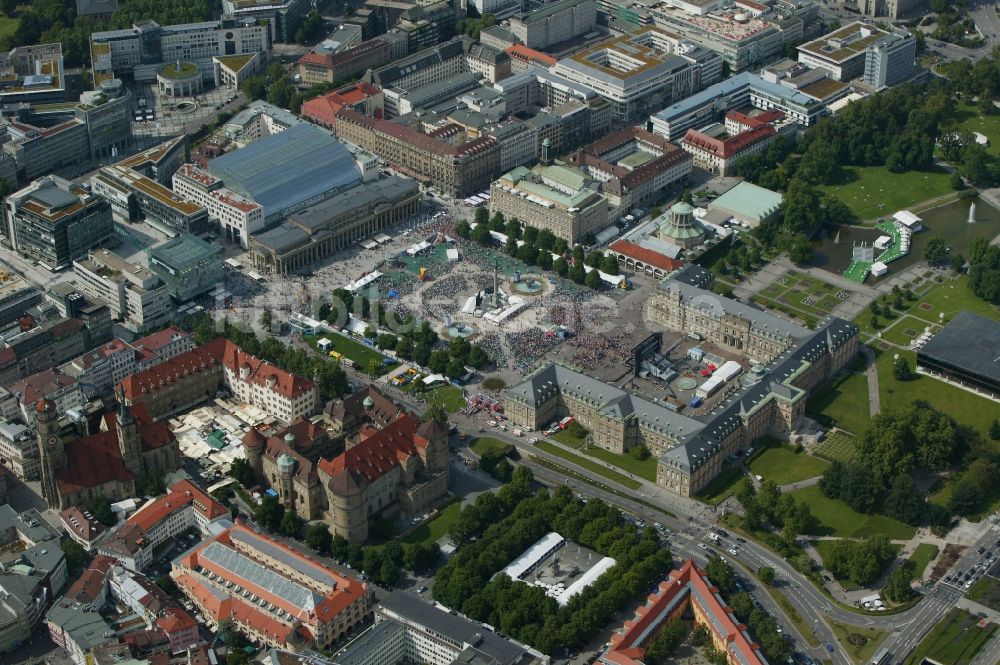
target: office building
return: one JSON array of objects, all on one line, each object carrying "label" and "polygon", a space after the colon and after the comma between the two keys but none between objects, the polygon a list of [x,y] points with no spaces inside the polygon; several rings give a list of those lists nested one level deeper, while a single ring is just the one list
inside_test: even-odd
[{"label": "office building", "polygon": [[679,570],[671,571],[667,580],[660,583],[656,590],[636,612],[635,617],[612,635],[610,644],[597,661],[603,665],[640,665],[644,662],[646,650],[653,638],[666,623],[691,614],[696,624],[706,630],[715,649],[725,655],[728,663],[747,665],[767,665],[767,661],[762,654],[759,643],[755,641],[703,570],[698,568],[692,559],[688,559]]},{"label": "office building", "polygon": [[295,41],[295,34],[313,5],[307,0],[222,0],[223,17],[236,19],[242,23],[263,24],[268,26],[274,41],[290,43]]},{"label": "office building", "polygon": [[636,127],[629,127],[600,139],[567,156],[565,162],[601,181],[601,193],[621,212],[654,203],[673,187],[687,178],[692,171],[692,159],[685,151],[660,136]]},{"label": "office building", "polygon": [[499,20],[510,16],[520,11],[521,3],[517,0],[472,0],[473,5],[481,16],[488,13],[493,15]]},{"label": "office building", "polygon": [[994,320],[969,311],[961,311],[917,351],[917,368],[927,374],[985,394],[995,399],[1000,395],[1000,359],[997,355],[995,341],[1000,330],[1000,325]]},{"label": "office building", "polygon": [[699,130],[689,129],[680,143],[681,147],[692,156],[695,166],[716,175],[725,176],[732,175],[734,167],[744,158],[763,153],[778,134],[777,130],[770,124],[763,124],[731,135],[725,126],[719,123],[715,123]]},{"label": "office building", "polygon": [[332,52],[314,49],[303,56],[298,63],[298,73],[303,84],[314,85],[320,83],[333,83],[345,81],[364,73],[369,69],[376,68],[391,61],[391,48],[389,43],[379,38],[375,38],[345,49]]},{"label": "office building", "polygon": [[[448,0],[442,0],[437,2],[409,5],[400,13],[393,27],[393,32],[406,38],[407,52],[412,53],[433,47],[454,34],[456,21],[460,18],[456,13],[456,6]],[[370,0],[366,5],[373,6],[383,3]],[[387,2],[383,4],[397,4]]]},{"label": "office building", "polygon": [[438,188],[447,196],[461,197],[484,190],[499,172],[500,146],[492,137],[481,137],[463,141],[460,133],[445,140],[393,122],[369,118],[345,107],[337,113],[334,131],[339,137],[374,154],[417,179]]},{"label": "office building", "polygon": [[894,32],[882,36],[870,44],[866,50],[865,66],[863,78],[864,83],[878,90],[901,83],[911,76],[916,69],[916,40],[910,33]]},{"label": "office building", "polygon": [[[885,37],[893,34],[863,22],[854,22],[817,39],[798,46],[798,61],[808,66],[826,70],[831,78],[838,81],[849,81],[864,75],[866,58],[870,46]],[[887,53],[894,40],[883,43],[883,52]],[[909,40],[915,42],[912,36],[908,36]]]},{"label": "office building", "polygon": [[906,18],[916,17],[926,11],[928,6],[927,0],[836,0],[838,4],[872,18],[886,17],[894,21]]},{"label": "office building", "polygon": [[544,49],[592,31],[596,24],[596,0],[556,0],[552,2],[529,5],[528,11],[522,11],[515,14],[508,21],[508,30],[525,46],[535,49]]},{"label": "office building", "polygon": [[165,325],[173,318],[174,308],[170,298],[170,291],[155,273],[137,263],[129,263],[109,250],[99,249],[91,252],[87,258],[79,259],[73,263],[76,282],[81,291],[91,299],[104,301],[110,306],[112,316],[125,328],[134,334],[144,334]]},{"label": "office building", "polygon": [[332,532],[352,542],[363,542],[368,538],[370,522],[379,515],[388,515],[400,511],[408,515],[418,515],[447,494],[449,470],[447,458],[447,427],[433,421],[420,423],[393,403],[373,386],[342,401],[333,409],[352,424],[341,428],[337,442],[332,441],[326,431],[303,419],[284,429],[276,430],[268,437],[256,429],[249,430],[243,440],[248,460],[258,477],[275,489],[283,505],[305,520],[324,519]]},{"label": "office building", "polygon": [[301,124],[305,121],[293,114],[262,100],[255,100],[225,123],[222,128],[225,136],[240,148],[244,147],[255,141],[277,134],[291,127]]},{"label": "office building", "polygon": [[376,164],[366,164],[366,155],[355,156],[327,130],[308,123],[302,123],[258,140],[245,147],[226,154],[209,162],[207,168],[208,173],[222,181],[226,186],[263,207],[265,224],[270,224],[298,211],[331,197],[340,191],[363,181],[363,168],[377,172]]},{"label": "office building", "polygon": [[502,176],[491,185],[490,209],[492,213],[501,213],[508,219],[516,218],[526,225],[549,230],[556,236],[564,239],[572,246],[591,234],[596,234],[611,223],[613,210],[593,180],[578,170],[561,164],[547,165],[543,163],[531,170],[521,166]]},{"label": "office building", "polygon": [[280,542],[242,525],[237,524],[199,545],[173,562],[170,576],[210,626],[217,628],[228,623],[255,642],[294,651],[307,647],[326,648],[349,632],[368,615],[373,599],[373,590],[367,583],[340,575],[325,565]]},{"label": "office building", "polygon": [[0,571],[0,654],[10,653],[29,640],[52,598],[42,582],[43,574],[39,571],[34,571],[25,566],[18,569]]},{"label": "office building", "polygon": [[775,109],[784,113],[787,120],[808,127],[828,113],[826,101],[805,91],[815,86],[823,87],[825,93],[830,92],[822,81],[836,84],[837,95],[842,90],[845,95],[848,90],[847,86],[822,77],[819,82],[813,82],[804,89],[798,89],[781,83],[777,77],[768,80],[764,77],[743,72],[707,88],[667,107],[651,116],[652,131],[671,141],[680,141],[689,129],[702,127],[715,121],[720,111],[749,107],[767,111]]},{"label": "office building", "polygon": [[135,373],[122,381],[123,398],[126,404],[142,403],[155,418],[163,417],[194,406],[213,397],[219,389],[227,388],[236,399],[263,409],[283,422],[289,423],[303,416],[310,416],[318,410],[318,389],[313,381],[287,372],[244,351],[227,339],[219,338],[176,356],[152,368]]},{"label": "office building", "polygon": [[222,181],[196,165],[191,163],[182,165],[173,176],[173,191],[178,195],[206,209],[210,220],[218,222],[222,233],[228,241],[247,247],[250,234],[262,229],[264,225],[264,210],[259,204],[224,186]]},{"label": "office building", "polygon": [[317,665],[375,665],[400,665],[404,663],[424,663],[428,665],[452,665],[458,663],[490,663],[494,665],[547,665],[550,658],[529,647],[499,635],[488,627],[447,611],[409,592],[398,590],[391,593],[374,608],[374,624],[333,656],[330,662]]},{"label": "office building", "polygon": [[161,242],[147,250],[150,271],[158,276],[175,302],[186,302],[212,289],[224,280],[223,257],[222,247],[190,234],[181,234],[174,238]]},{"label": "office building", "polygon": [[66,73],[63,66],[62,44],[58,42],[45,44],[19,46],[6,53],[0,53],[0,104],[6,105],[21,104],[47,104],[64,102],[66,98]]},{"label": "office building", "polygon": [[344,108],[349,108],[367,117],[380,118],[384,117],[384,94],[380,89],[364,81],[353,83],[328,93],[315,97],[304,102],[301,109],[301,114],[316,124],[332,129],[334,124],[336,113]]},{"label": "office building", "polygon": [[65,362],[82,353],[91,343],[85,323],[79,319],[54,318],[38,325],[30,315],[20,319],[16,327],[5,332],[3,344],[0,348],[0,385],[8,386],[13,382]]},{"label": "office building", "polygon": [[90,48],[95,82],[99,84],[106,79],[127,77],[137,81],[152,82],[163,66],[182,61],[193,63],[203,81],[208,82],[214,79],[213,57],[260,53],[264,59],[270,50],[272,39],[268,26],[251,22],[224,19],[194,23],[162,26],[151,20],[144,20],[126,29],[95,32],[90,35]]},{"label": "office building", "polygon": [[805,25],[816,17],[816,7],[812,4],[811,13],[788,11],[777,3],[772,3],[756,16],[744,11],[735,12],[722,7],[722,2],[687,3],[676,1],[657,5],[649,9],[655,25],[685,40],[691,41],[720,54],[735,73],[758,67],[780,57],[786,45],[802,41]]},{"label": "office building", "polygon": [[560,60],[552,72],[565,78],[592,88],[612,103],[615,120],[623,122],[634,121],[675,100],[684,98],[718,81],[721,76],[721,59],[719,55],[702,47],[680,41],[677,37],[655,27],[650,27],[637,32],[626,34],[592,46]]},{"label": "office building", "polygon": [[17,274],[0,271],[0,326],[4,326],[24,315],[29,308],[39,303],[42,298],[42,292],[38,287]]},{"label": "office building", "polygon": [[131,570],[142,572],[152,563],[154,552],[163,544],[192,529],[196,529],[204,536],[215,535],[231,522],[232,516],[229,510],[209,496],[188,480],[182,480],[168,487],[166,494],[147,503],[104,538],[98,549],[99,554],[114,558]]},{"label": "office building", "polygon": [[270,273],[289,274],[384,231],[417,214],[420,210],[421,194],[416,181],[393,176],[389,176],[374,182],[358,184],[323,202],[293,214],[278,226],[252,236],[250,242],[250,262],[255,270]]},{"label": "office building", "polygon": [[108,240],[113,230],[110,206],[103,198],[60,177],[49,175],[6,197],[6,211],[7,235],[13,249],[25,256],[38,261],[50,269],[57,270],[68,266],[75,260],[84,256],[94,247]]}]

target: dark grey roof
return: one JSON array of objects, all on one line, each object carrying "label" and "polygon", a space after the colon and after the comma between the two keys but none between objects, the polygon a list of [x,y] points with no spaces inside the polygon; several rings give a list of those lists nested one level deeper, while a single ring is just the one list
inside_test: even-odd
[{"label": "dark grey roof", "polygon": [[465,647],[464,651],[470,647],[484,656],[496,665],[512,665],[523,662],[528,653],[528,648],[499,636],[475,622],[442,610],[424,601],[414,594],[403,591],[395,591],[382,601],[375,611],[393,618],[398,617],[442,636],[447,639]]},{"label": "dark grey roof", "polygon": [[[20,538],[28,542],[32,545],[53,539],[58,540],[60,536],[60,532],[49,524],[35,509],[30,509],[18,514],[9,504],[2,504],[0,508],[0,532],[13,528],[18,532]],[[10,424],[16,427],[16,422]]]},{"label": "dark grey roof", "polygon": [[993,381],[1000,382],[1000,322],[970,311],[961,311],[954,319],[943,327],[918,353],[918,357],[924,357],[948,364],[970,374],[986,377]]},{"label": "dark grey roof", "polygon": [[687,263],[682,267],[668,277],[666,281],[671,280],[707,289],[714,279],[712,273],[693,263]]},{"label": "dark grey roof", "polygon": [[[394,205],[417,192],[419,187],[415,181],[395,176],[390,176],[374,182],[360,184],[342,192],[325,201],[294,214],[285,222],[267,231],[253,235],[253,241],[266,250],[280,254],[299,247],[315,236],[316,241],[322,240],[326,234],[336,232],[336,228],[328,228],[331,219],[349,210],[360,209],[376,210],[381,207]],[[354,223],[355,219],[347,215],[344,223]]]},{"label": "dark grey roof", "polygon": [[317,566],[308,565],[297,557],[291,556],[282,548],[275,546],[269,539],[261,538],[250,532],[239,530],[232,530],[229,535],[232,539],[241,541],[247,544],[254,550],[262,552],[306,577],[311,579],[320,584],[333,588],[337,588],[337,581],[333,574]]},{"label": "dark grey roof", "polygon": [[73,642],[85,653],[94,647],[117,641],[117,637],[111,629],[110,625],[99,613],[87,611],[81,606],[64,600],[53,606],[46,615],[46,620],[68,634]]},{"label": "dark grey roof", "polygon": [[50,208],[55,209],[63,208],[78,202],[78,197],[74,194],[60,188],[54,184],[39,187],[29,197]]},{"label": "dark grey roof", "polygon": [[423,69],[457,57],[463,57],[465,53],[464,37],[459,36],[440,45],[417,52],[388,65],[383,66],[369,72],[365,80],[384,88],[403,78]]},{"label": "dark grey roof", "polygon": [[[366,665],[374,661],[373,654],[377,654],[379,662],[392,663],[399,662],[395,658],[402,655],[403,634],[405,629],[403,625],[394,621],[381,621],[373,625],[351,641],[342,649],[335,654],[333,660],[324,660],[323,665]],[[392,653],[398,649],[399,653]]]}]

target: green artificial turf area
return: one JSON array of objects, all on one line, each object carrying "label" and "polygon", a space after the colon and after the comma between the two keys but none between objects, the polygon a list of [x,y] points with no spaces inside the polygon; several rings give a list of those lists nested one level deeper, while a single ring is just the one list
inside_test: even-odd
[{"label": "green artificial turf area", "polygon": [[752,473],[757,474],[780,485],[785,485],[822,475],[830,463],[802,452],[796,452],[791,446],[771,446],[763,451],[752,460],[749,466]]},{"label": "green artificial turf area", "polygon": [[996,624],[988,623],[980,629],[978,618],[961,609],[952,608],[916,648],[905,661],[906,665],[918,665],[928,659],[951,665],[967,665],[973,661],[976,654],[990,638],[996,629]]},{"label": "green artificial turf area", "polygon": [[898,210],[911,208],[917,204],[935,197],[953,193],[950,183],[950,174],[943,170],[913,171],[902,173],[894,173],[882,166],[860,167],[842,167],[839,180],[833,184],[818,188],[831,194],[846,204],[859,219],[870,220],[891,215]]},{"label": "green artificial turf area", "polygon": [[911,526],[881,515],[865,515],[857,512],[842,501],[828,498],[822,494],[819,487],[815,485],[790,492],[797,501],[802,501],[810,507],[815,522],[810,531],[810,535],[852,538],[869,537],[882,533],[892,540],[911,539],[917,529]]}]

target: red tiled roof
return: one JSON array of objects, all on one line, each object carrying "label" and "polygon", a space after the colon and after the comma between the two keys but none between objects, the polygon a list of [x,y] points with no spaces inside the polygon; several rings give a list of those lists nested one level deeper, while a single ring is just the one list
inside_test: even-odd
[{"label": "red tiled roof", "polygon": [[77,380],[73,377],[66,374],[57,368],[52,368],[38,372],[12,384],[7,389],[12,393],[21,393],[21,404],[32,404],[62,389],[76,384]]},{"label": "red tiled roof", "polygon": [[365,126],[373,131],[382,133],[426,151],[440,155],[463,156],[488,148],[496,144],[496,140],[488,136],[481,137],[455,146],[449,143],[434,138],[413,128],[393,122],[385,120],[369,118],[349,108],[344,108],[336,113],[337,118]]},{"label": "red tiled roof", "polygon": [[684,265],[683,261],[671,258],[653,250],[637,245],[625,240],[617,240],[610,245],[609,249],[633,259],[660,269],[667,271],[672,271]]},{"label": "red tiled roof", "polygon": [[521,44],[515,44],[506,48],[505,51],[510,58],[519,60],[525,62],[535,62],[543,64],[550,67],[556,65],[558,60],[550,55],[528,47]]},{"label": "red tiled roof", "polygon": [[107,529],[102,524],[92,519],[88,519],[78,507],[71,506],[61,513],[61,520],[65,528],[79,537],[89,542],[93,540]]},{"label": "red tiled roof", "polygon": [[58,478],[59,492],[64,496],[112,481],[127,482],[135,479],[124,465],[119,444],[117,431],[113,429],[108,431],[102,431],[76,440],[65,445],[66,457],[66,467]]},{"label": "red tiled roof", "polygon": [[407,414],[403,414],[382,429],[373,432],[359,443],[334,458],[321,460],[318,468],[332,478],[345,471],[365,479],[369,483],[374,481],[397,466],[410,455],[417,454],[418,439],[420,445],[426,446],[426,441],[416,433],[416,423],[412,417]]},{"label": "red tiled roof", "polygon": [[678,598],[682,600],[689,599],[693,602],[697,597],[698,607],[704,612],[711,615],[712,621],[707,622],[707,628],[723,638],[729,651],[739,651],[741,655],[738,661],[746,663],[763,663],[758,644],[750,641],[744,625],[737,623],[731,609],[725,605],[717,594],[717,588],[711,584],[704,571],[695,567],[693,561],[689,558],[680,570],[671,572],[668,580],[660,583],[658,591],[649,597],[646,604],[638,608],[634,618],[625,622],[622,631],[612,635],[610,649],[601,657],[604,661],[621,665],[640,665],[645,655],[644,642],[655,633],[654,628],[667,618],[668,610]]},{"label": "red tiled roof", "polygon": [[161,387],[179,378],[204,371],[222,362],[235,376],[240,377],[240,368],[247,367],[250,373],[247,380],[258,385],[266,385],[272,379],[276,382],[271,389],[286,398],[293,398],[315,388],[315,384],[310,380],[290,373],[245,352],[233,342],[220,337],[150,368],[127,377],[121,383],[125,396],[132,402],[141,402],[144,394],[157,392]]},{"label": "red tiled roof", "polygon": [[724,139],[716,139],[694,129],[689,129],[683,140],[685,144],[694,146],[724,159],[728,159],[735,156],[750,146],[775,135],[777,132],[772,125],[763,125],[740,133],[734,136]]},{"label": "red tiled roof", "polygon": [[172,326],[162,330],[151,334],[134,341],[133,346],[138,349],[139,348],[147,349],[157,353],[163,348],[175,341],[175,337],[190,338],[191,334]]},{"label": "red tiled roof", "polygon": [[777,109],[772,109],[753,116],[747,115],[738,111],[728,111],[725,117],[749,128],[754,128],[773,123],[785,118],[785,113]]},{"label": "red tiled roof", "polygon": [[115,561],[112,557],[97,555],[90,563],[88,567],[67,591],[65,595],[72,600],[84,604],[94,603],[101,595]]},{"label": "red tiled roof", "polygon": [[136,526],[148,532],[173,513],[192,507],[210,520],[216,519],[230,513],[227,509],[217,502],[188,480],[182,480],[169,487],[167,494],[154,500],[132,515],[127,522]]}]

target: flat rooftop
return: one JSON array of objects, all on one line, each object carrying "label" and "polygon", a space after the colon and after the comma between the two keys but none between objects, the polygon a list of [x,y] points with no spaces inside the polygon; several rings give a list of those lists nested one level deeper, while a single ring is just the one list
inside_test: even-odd
[{"label": "flat rooftop", "polygon": [[882,36],[888,33],[873,26],[859,22],[855,22],[817,39],[798,46],[798,50],[823,59],[836,63],[844,62],[863,53],[870,44]]},{"label": "flat rooftop", "polygon": [[918,358],[924,357],[950,365],[968,374],[985,377],[994,382],[1000,382],[1000,321],[968,311],[962,311],[923,346],[918,353]]}]

